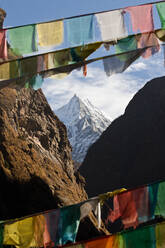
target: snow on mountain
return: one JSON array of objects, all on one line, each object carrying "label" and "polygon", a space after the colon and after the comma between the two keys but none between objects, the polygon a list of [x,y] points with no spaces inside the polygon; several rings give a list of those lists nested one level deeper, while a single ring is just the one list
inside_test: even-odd
[{"label": "snow on mountain", "polygon": [[95,142],[106,128],[110,125],[111,121],[108,119],[94,106],[91,103],[88,99],[84,100],[80,99],[78,96],[74,95],[67,104],[55,111],[55,113],[64,124],[66,125],[68,133],[68,137],[72,147],[72,154],[73,160],[77,162],[82,163],[88,150],[89,146]]}]

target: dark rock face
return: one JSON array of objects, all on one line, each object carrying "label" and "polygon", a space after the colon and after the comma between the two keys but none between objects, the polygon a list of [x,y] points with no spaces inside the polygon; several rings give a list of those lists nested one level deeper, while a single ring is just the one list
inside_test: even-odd
[{"label": "dark rock face", "polygon": [[65,126],[59,120],[50,108],[41,90],[37,91],[27,89],[17,90],[9,88],[0,89],[0,189],[0,197],[1,201],[0,208],[0,219],[7,219],[22,216],[36,212],[54,208],[65,205],[68,205],[85,200],[87,196],[80,181],[78,184],[74,175],[73,164],[71,157],[71,148],[68,140]]},{"label": "dark rock face", "polygon": [[86,189],[89,196],[92,196],[122,187],[128,188],[153,182],[161,179],[165,179],[165,100],[165,77],[161,77],[152,80],[145,85],[134,97],[130,102],[127,107],[124,114],[114,121],[112,123],[102,135],[96,143],[91,146],[83,163],[80,169],[80,173],[86,178]]}]

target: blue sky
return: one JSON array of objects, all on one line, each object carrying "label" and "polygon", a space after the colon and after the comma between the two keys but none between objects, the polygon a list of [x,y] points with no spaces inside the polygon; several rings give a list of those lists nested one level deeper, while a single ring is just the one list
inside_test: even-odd
[{"label": "blue sky", "polygon": [[[133,64],[123,73],[114,75],[110,77],[106,76],[103,69],[102,62],[92,63],[88,68],[88,73],[86,78],[84,78],[81,71],[74,71],[67,77],[61,80],[59,80],[52,78],[45,80],[42,88],[51,106],[54,110],[68,102],[69,100],[75,93],[82,98],[87,98],[107,115],[111,120],[123,114],[124,110],[128,103],[137,91],[149,80],[155,77],[163,76],[165,71],[164,64],[163,52],[161,51],[149,59],[139,59]],[[46,0],[48,1],[42,0],[0,0],[0,7],[4,8],[7,13],[7,17],[5,21],[5,26],[14,26],[27,24],[47,21],[70,16],[112,9],[151,2],[148,0],[131,0],[127,1],[119,0],[85,0],[81,1],[73,0]],[[156,27],[160,27],[158,16],[154,15],[156,22]]]},{"label": "blue sky", "polygon": [[84,1],[76,0],[46,0],[48,1],[42,0],[0,0],[0,6],[5,9],[8,15],[5,22],[5,26],[14,26],[34,23],[38,22],[42,22],[65,17],[93,12],[119,8],[123,7],[152,2],[149,0],[82,0]]}]

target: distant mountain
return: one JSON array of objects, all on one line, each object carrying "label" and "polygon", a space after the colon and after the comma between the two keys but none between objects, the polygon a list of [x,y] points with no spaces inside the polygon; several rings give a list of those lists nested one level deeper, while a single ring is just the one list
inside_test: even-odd
[{"label": "distant mountain", "polygon": [[74,95],[67,104],[55,111],[56,114],[62,122],[66,125],[68,133],[68,137],[71,144],[73,150],[72,153],[73,160],[77,162],[82,163],[84,159],[88,149],[90,145],[94,143],[100,136],[105,129],[110,125],[111,121],[104,116],[95,106],[93,106],[89,100],[83,100],[78,97],[79,96]]}]

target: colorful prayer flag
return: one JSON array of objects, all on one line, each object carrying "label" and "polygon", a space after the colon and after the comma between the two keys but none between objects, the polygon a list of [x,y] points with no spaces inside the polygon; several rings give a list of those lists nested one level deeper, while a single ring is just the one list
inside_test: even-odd
[{"label": "colorful prayer flag", "polygon": [[79,17],[66,20],[67,30],[67,35],[69,43],[74,46],[75,45],[80,45],[88,43],[92,41],[93,41],[94,37],[93,17],[93,15],[89,15],[87,16]]},{"label": "colorful prayer flag", "polygon": [[12,49],[15,54],[20,55],[28,54],[33,52],[37,51],[36,34],[36,25],[34,24],[35,25],[31,25],[15,28],[9,29],[8,31],[10,43]]},{"label": "colorful prayer flag", "polygon": [[55,21],[53,22],[37,24],[38,39],[38,43],[41,47],[50,46],[55,46],[59,45],[63,42],[64,30],[63,25],[63,21]]}]

